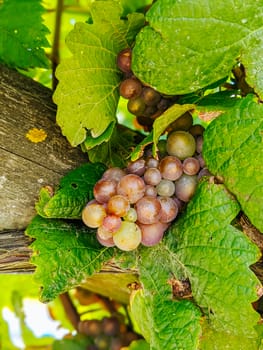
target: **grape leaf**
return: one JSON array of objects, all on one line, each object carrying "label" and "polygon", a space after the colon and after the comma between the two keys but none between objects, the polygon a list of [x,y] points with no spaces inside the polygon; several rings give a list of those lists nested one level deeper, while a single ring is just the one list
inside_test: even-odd
[{"label": "grape leaf", "polygon": [[[258,60],[262,47],[263,25],[263,9],[262,2],[251,0],[245,2],[238,0],[225,6],[225,1],[202,0],[197,2],[192,0],[181,1],[165,0],[159,0],[151,7],[146,16],[149,25],[143,28],[136,38],[136,42],[133,52],[132,68],[136,76],[144,82],[149,84],[162,93],[177,95],[190,93],[228,76],[237,59],[242,52],[241,59],[246,57],[246,67],[251,76],[250,84],[254,78],[259,81],[262,74],[262,69]],[[259,53],[252,60],[253,52]]]},{"label": "grape leaf", "polygon": [[1,34],[0,39],[0,62],[1,62],[10,66],[25,69],[35,67],[40,67],[47,68],[49,65],[48,60],[45,54],[44,47],[49,47],[49,44],[45,36],[50,32],[42,22],[41,14],[42,16],[44,9],[40,0],[33,1],[29,0],[5,0],[2,4],[0,2],[0,30]]},{"label": "grape leaf", "polygon": [[88,129],[92,137],[98,137],[106,130],[110,123],[116,122],[116,113],[119,96],[118,90],[118,86],[121,79],[121,75],[116,65],[116,58],[118,53],[123,49],[130,46],[136,34],[144,23],[144,15],[137,13],[128,15],[128,19],[119,19],[122,13],[122,9],[118,3],[113,1],[101,1],[92,3],[91,7],[92,23],[77,23],[74,28],[67,37],[66,42],[73,56],[65,60],[59,65],[56,73],[59,83],[54,95],[54,101],[58,105],[57,118],[57,122],[72,146],[75,146],[85,141]]},{"label": "grape leaf", "polygon": [[191,283],[192,293],[196,303],[205,311],[211,327],[219,332],[229,332],[233,335],[241,335],[250,338],[255,337],[254,327],[258,320],[258,315],[252,308],[251,303],[257,299],[256,289],[261,284],[249,268],[252,263],[256,262],[260,255],[258,247],[250,242],[242,232],[230,225],[231,222],[239,212],[239,206],[227,191],[223,185],[217,185],[207,182],[203,182],[199,186],[193,199],[188,205],[186,211],[172,228],[166,242],[172,244],[170,249],[175,250],[176,256],[182,265]]},{"label": "grape leaf", "polygon": [[59,186],[54,195],[50,195],[48,187],[43,187],[40,192],[40,198],[36,206],[37,213],[43,217],[50,218],[57,218],[76,219],[81,217],[81,212],[86,203],[93,198],[93,188],[95,184],[101,177],[106,168],[102,163],[84,163],[79,167],[71,171],[60,180]]},{"label": "grape leaf", "polygon": [[215,175],[222,176],[225,184],[230,191],[235,194],[243,210],[249,218],[252,223],[263,233],[263,164],[262,160],[263,148],[263,106],[253,101],[253,96],[250,95],[243,99],[233,108],[212,122],[208,127],[205,133],[205,138],[203,150],[203,155],[206,163],[210,171]]},{"label": "grape leaf", "polygon": [[42,289],[40,297],[43,302],[47,302],[53,299],[60,294],[78,285],[87,277],[100,270],[102,264],[109,260],[112,255],[112,248],[106,248],[101,246],[96,239],[95,231],[83,225],[79,222],[69,222],[57,219],[51,220],[36,216],[29,225],[26,230],[26,234],[35,239],[31,246],[34,253],[31,258],[31,262],[36,265],[35,279],[42,285]]},{"label": "grape leaf", "polygon": [[150,350],[149,344],[144,340],[140,339],[141,340],[136,340],[131,343],[128,348],[130,350]]}]

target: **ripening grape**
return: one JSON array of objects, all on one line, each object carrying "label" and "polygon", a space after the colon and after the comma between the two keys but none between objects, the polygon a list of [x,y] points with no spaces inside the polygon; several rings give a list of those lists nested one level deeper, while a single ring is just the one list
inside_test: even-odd
[{"label": "ripening grape", "polygon": [[131,207],[128,211],[126,215],[124,217],[123,215],[123,219],[126,221],[135,222],[137,221],[137,211],[133,208]]},{"label": "ripening grape", "polygon": [[203,137],[204,136],[199,135],[198,137],[197,135],[196,142],[196,149],[197,153],[201,153],[202,152],[203,144],[203,140],[204,142]]},{"label": "ripening grape", "polygon": [[145,103],[141,97],[139,96],[129,100],[127,104],[127,109],[128,107],[129,112],[137,116],[143,115],[144,111],[146,107]]},{"label": "ripening grape", "polygon": [[185,174],[183,174],[180,179],[176,181],[175,188],[175,193],[177,197],[181,200],[185,202],[188,202],[193,196],[195,192],[197,185],[197,176],[192,176]]},{"label": "ripening grape", "polygon": [[103,240],[107,240],[111,238],[112,238],[113,234],[112,232],[108,230],[105,226],[102,225],[97,228],[97,236],[98,236]]},{"label": "ripening grape", "polygon": [[144,224],[138,223],[138,224],[141,230],[142,236],[142,238],[141,243],[146,246],[153,246],[159,243],[162,239],[165,231],[168,227],[168,224],[162,223],[158,221],[158,222],[151,224]]},{"label": "ripening grape", "polygon": [[112,167],[114,168],[110,168],[105,171],[102,177],[102,179],[113,180],[117,181],[117,182],[125,175],[126,175],[125,171],[123,169],[116,167]]},{"label": "ripening grape", "polygon": [[133,162],[129,162],[127,166],[127,173],[135,174],[139,176],[142,176],[144,173],[146,168],[145,164],[145,160],[141,158]]},{"label": "ripening grape", "polygon": [[159,168],[160,172],[163,178],[169,180],[174,181],[178,179],[182,174],[183,173],[183,169],[181,161],[176,157],[171,155],[165,157],[160,161]]},{"label": "ripening grape", "polygon": [[129,251],[133,250],[137,248],[141,242],[141,231],[138,225],[134,222],[122,221],[122,222],[121,226],[119,230],[113,234],[113,241],[116,246],[120,249],[124,251]]},{"label": "ripening grape", "polygon": [[161,99],[161,97],[160,93],[153,89],[154,88],[148,87],[144,87],[141,94],[142,98],[146,105],[150,106],[154,106],[158,104]]},{"label": "ripening grape", "polygon": [[173,196],[173,195],[175,191],[175,186],[174,182],[170,180],[162,179],[158,185],[156,186],[157,194],[160,196],[165,196],[169,197]]},{"label": "ripening grape", "polygon": [[160,170],[154,167],[150,168],[147,168],[144,173],[144,179],[145,183],[150,185],[155,186],[159,184],[162,178],[160,171]]},{"label": "ripening grape", "polygon": [[142,85],[141,83],[138,79],[134,78],[129,78],[121,82],[119,89],[120,95],[126,99],[129,99],[134,98],[140,95],[142,91]]},{"label": "ripening grape", "polygon": [[121,178],[117,186],[117,194],[122,195],[128,198],[128,199],[131,204],[135,203],[141,198],[142,198],[145,192],[145,184],[142,178],[137,175],[133,174],[128,174]]},{"label": "ripening grape", "polygon": [[78,327],[78,331],[83,334],[94,337],[100,335],[102,331],[102,326],[100,321],[95,319],[91,320],[86,320],[79,322]]},{"label": "ripening grape", "polygon": [[204,168],[205,166],[205,162],[203,158],[202,154],[197,154],[195,157],[199,162],[201,168]]},{"label": "ripening grape", "polygon": [[178,213],[178,207],[176,203],[172,198],[168,197],[158,197],[158,199],[161,205],[161,211],[160,222],[165,223],[169,223],[175,219]]},{"label": "ripening grape", "polygon": [[99,235],[97,231],[96,236],[96,237],[99,243],[104,246],[107,247],[111,247],[115,246],[115,244],[113,240],[113,237],[111,237],[107,239],[102,239]]},{"label": "ripening grape", "polygon": [[169,125],[169,129],[171,129],[175,131],[179,130],[183,131],[182,130],[186,131],[190,129],[190,128],[193,124],[193,119],[192,115],[188,112],[186,112]]},{"label": "ripening grape", "polygon": [[96,347],[97,345],[98,350],[109,350],[110,342],[110,337],[104,334],[101,334],[97,336],[94,340]]},{"label": "ripening grape", "polygon": [[144,196],[136,203],[135,208],[137,212],[137,218],[138,222],[145,224],[150,224],[155,223],[158,221],[160,217],[161,205],[157,198],[156,197],[148,196]]},{"label": "ripening grape", "polygon": [[120,70],[125,73],[129,73],[131,70],[131,61],[132,51],[130,48],[126,48],[118,53],[117,60],[117,65]]},{"label": "ripening grape", "polygon": [[103,219],[107,216],[106,211],[103,205],[98,203],[95,201],[91,201],[86,205],[82,211],[82,220],[86,226],[93,228],[97,228],[102,225]]},{"label": "ripening grape", "polygon": [[199,160],[193,157],[189,157],[185,159],[184,158],[183,165],[183,170],[185,174],[190,175],[196,175],[200,169],[200,165]]},{"label": "ripening grape", "polygon": [[105,317],[102,321],[102,329],[103,333],[107,335],[108,336],[115,336],[119,334],[120,332],[120,323],[117,317],[111,316],[113,317]]},{"label": "ripening grape", "polygon": [[158,168],[159,164],[159,160],[155,158],[151,157],[149,157],[148,159],[147,157],[145,164],[146,168]]},{"label": "ripening grape", "polygon": [[181,160],[185,159],[186,158],[191,157],[194,155],[196,148],[196,143],[194,138],[189,132],[183,131],[173,131],[168,135],[166,147],[167,151],[168,154],[177,157]]},{"label": "ripening grape", "polygon": [[196,124],[197,125],[193,125],[189,130],[190,133],[195,137],[201,135],[203,135],[205,129],[204,128],[202,125]]},{"label": "ripening grape", "polygon": [[156,197],[157,195],[157,188],[155,186],[151,185],[146,185],[145,190],[145,196],[149,196]]},{"label": "ripening grape", "polygon": [[94,196],[95,199],[100,203],[107,203],[110,198],[114,195],[116,194],[116,192],[117,182],[114,180],[100,179],[95,185],[93,190]]},{"label": "ripening grape", "polygon": [[114,214],[115,215],[121,217],[125,216],[130,208],[130,204],[128,198],[122,195],[120,195],[118,194],[111,197],[108,202],[107,209],[108,213]]},{"label": "ripening grape", "polygon": [[[102,227],[108,231],[112,233],[116,232],[120,227],[122,222],[120,217],[116,215],[112,214],[108,214],[103,220]],[[106,238],[108,238],[107,236]]]}]

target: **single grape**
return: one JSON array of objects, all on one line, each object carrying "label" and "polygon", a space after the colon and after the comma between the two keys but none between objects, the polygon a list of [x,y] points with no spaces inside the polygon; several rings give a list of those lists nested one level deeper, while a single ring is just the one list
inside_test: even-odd
[{"label": "single grape", "polygon": [[141,82],[137,79],[132,77],[133,78],[129,78],[122,81],[119,88],[120,95],[126,99],[129,99],[134,98],[140,95],[142,91],[142,86]]},{"label": "single grape", "polygon": [[121,350],[125,350],[125,348],[123,347],[129,346],[132,341],[139,339],[139,338],[138,334],[135,333],[131,331],[128,331],[122,334],[121,335],[122,345],[123,349]]},{"label": "single grape", "polygon": [[157,105],[161,99],[161,97],[160,93],[153,89],[154,88],[148,87],[144,87],[141,94],[142,98],[144,101],[146,105],[151,106]]},{"label": "single grape", "polygon": [[86,226],[93,228],[97,228],[102,225],[103,220],[106,216],[106,211],[103,205],[98,203],[95,201],[91,201],[86,205],[82,211],[82,220]]},{"label": "single grape", "polygon": [[163,157],[167,156],[166,145],[166,140],[162,139],[160,140],[159,140],[157,145],[158,151],[158,155],[159,153],[160,158],[165,158]]},{"label": "single grape", "polygon": [[102,225],[97,228],[97,236],[98,236],[103,240],[108,240],[113,237],[113,232],[109,231],[107,228]]},{"label": "single grape", "polygon": [[177,216],[178,212],[178,207],[174,200],[172,198],[168,197],[158,197],[159,202],[160,200],[161,206],[161,211],[160,222],[165,223],[169,223],[174,220]]},{"label": "single grape", "polygon": [[158,168],[159,164],[159,160],[155,158],[151,157],[148,157],[145,162],[146,169],[147,168]]},{"label": "single grape", "polygon": [[97,231],[96,237],[99,243],[102,245],[107,247],[111,247],[115,246],[115,244],[113,240],[113,237],[111,237],[107,239],[102,239],[98,234],[98,233]]},{"label": "single grape", "polygon": [[134,115],[139,116],[143,115],[144,111],[146,107],[145,103],[140,96],[134,98],[129,100],[127,104],[127,108],[130,113]]},{"label": "single grape", "polygon": [[161,213],[160,214],[161,209],[161,205],[157,198],[150,196],[144,196],[136,203],[135,208],[137,212],[137,221],[144,224],[150,224],[155,223],[159,220]]},{"label": "single grape", "polygon": [[197,176],[194,175],[192,176],[185,174],[183,174],[180,179],[176,181],[175,186],[175,193],[177,197],[181,200],[185,202],[188,202],[193,196],[195,192],[197,185]]},{"label": "single grape", "polygon": [[127,166],[127,173],[134,174],[139,175],[137,176],[142,176],[144,173],[146,168],[145,164],[145,160],[142,158],[139,159],[133,162],[129,162]]},{"label": "single grape", "polygon": [[123,195],[123,196],[127,197],[129,201],[131,204],[135,203],[141,198],[142,198],[145,192],[145,183],[142,178],[137,175],[133,174],[129,174],[122,177],[117,186],[117,194]]},{"label": "single grape", "polygon": [[169,197],[173,196],[173,195],[175,191],[175,186],[174,182],[170,180],[162,179],[158,185],[156,186],[157,194],[160,196],[165,196]]},{"label": "single grape", "polygon": [[142,238],[141,243],[146,246],[153,246],[159,243],[162,239],[165,231],[168,227],[168,224],[162,223],[158,221],[158,222],[151,224],[146,224],[138,223],[142,233]]},{"label": "single grape", "polygon": [[112,316],[110,317],[105,317],[102,321],[102,332],[108,336],[117,336],[120,332],[120,323],[117,317]]},{"label": "single grape", "polygon": [[135,222],[137,221],[137,213],[135,209],[131,207],[128,211],[126,215],[124,217],[123,215],[123,219],[126,221]]},{"label": "single grape", "polygon": [[143,113],[143,116],[151,119],[155,119],[155,115],[157,112],[158,111],[156,106],[147,106],[146,104],[146,107]]},{"label": "single grape", "polygon": [[182,174],[183,173],[183,169],[181,161],[176,157],[171,155],[165,157],[160,161],[159,168],[160,172],[163,178],[169,180],[174,181],[178,179]]},{"label": "single grape", "polygon": [[158,110],[163,111],[165,111],[171,104],[172,103],[168,100],[170,99],[162,98],[161,99],[157,105]]},{"label": "single grape", "polygon": [[124,350],[123,345],[123,343],[121,339],[117,337],[114,337],[111,339],[110,350],[119,350],[123,349]]},{"label": "single grape", "polygon": [[188,112],[186,112],[169,125],[169,129],[171,129],[175,131],[179,130],[183,130],[186,131],[190,129],[190,128],[193,124],[193,119],[192,115]]},{"label": "single grape", "polygon": [[95,345],[97,346],[99,350],[109,350],[110,342],[110,337],[104,334],[101,334],[97,336],[94,340]]},{"label": "single grape", "polygon": [[185,207],[185,203],[175,196],[172,197],[172,198],[175,202],[178,208],[178,211],[179,213],[183,211]]},{"label": "single grape", "polygon": [[150,185],[155,186],[159,184],[162,178],[161,174],[159,169],[152,167],[154,168],[147,168],[145,171],[144,175],[144,179],[145,183]]},{"label": "single grape", "polygon": [[100,179],[95,185],[93,189],[94,198],[100,203],[107,203],[112,196],[116,194],[117,182],[114,180]]},{"label": "single grape", "polygon": [[166,146],[167,152],[169,155],[177,157],[182,160],[188,157],[192,157],[194,155],[196,148],[196,143],[194,138],[189,132],[183,131],[173,131],[168,135],[167,142]]},{"label": "single grape", "polygon": [[111,197],[108,202],[107,209],[108,213],[114,214],[115,215],[121,217],[125,216],[130,208],[130,204],[128,198],[123,195],[119,195],[119,194]]},{"label": "single grape", "polygon": [[203,136],[199,135],[201,136],[197,136],[196,141],[196,151],[197,153],[201,153],[202,151],[203,145],[204,139],[203,141]]},{"label": "single grape", "polygon": [[157,190],[155,186],[151,185],[146,185],[145,192],[145,196],[149,196],[156,197],[157,195]]},{"label": "single grape", "polygon": [[102,330],[102,325],[100,321],[95,319],[91,320],[86,320],[79,322],[78,327],[78,331],[83,334],[90,336],[95,337],[101,334]]},{"label": "single grape", "polygon": [[120,70],[125,73],[129,73],[131,70],[131,65],[132,51],[130,48],[126,48],[118,53],[117,58],[117,65]]},{"label": "single grape", "polygon": [[115,233],[114,232],[113,238],[114,244],[120,249],[124,251],[129,251],[133,250],[137,248],[141,242],[141,231],[139,227],[136,223],[133,222],[123,221],[121,226],[119,230]]},{"label": "single grape", "polygon": [[205,162],[203,158],[202,154],[199,154],[194,157],[199,161],[199,163],[201,168],[204,168],[205,166]]},{"label": "single grape", "polygon": [[105,171],[102,177],[102,179],[113,180],[117,181],[118,182],[122,177],[126,175],[125,171],[123,169],[116,167],[112,167],[114,168],[110,168]]},{"label": "single grape", "polygon": [[198,179],[199,181],[202,177],[206,176],[210,176],[212,175],[208,169],[209,168],[204,167],[203,170],[202,168],[198,174]]},{"label": "single grape", "polygon": [[[103,220],[102,227],[108,231],[112,233],[116,232],[120,227],[122,222],[120,217],[116,215],[112,214],[108,214]],[[106,238],[108,238],[107,236]]]},{"label": "single grape", "polygon": [[203,135],[205,129],[202,125],[196,124],[197,125],[193,125],[189,130],[190,133],[195,137],[201,135]]},{"label": "single grape", "polygon": [[189,157],[185,159],[184,158],[183,165],[183,170],[185,174],[190,175],[196,175],[200,169],[200,165],[199,160],[193,157]]}]

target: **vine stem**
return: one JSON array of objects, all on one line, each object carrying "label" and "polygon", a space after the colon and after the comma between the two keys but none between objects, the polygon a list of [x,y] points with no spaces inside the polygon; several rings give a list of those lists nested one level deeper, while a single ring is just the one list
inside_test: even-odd
[{"label": "vine stem", "polygon": [[60,294],[59,297],[62,304],[64,308],[66,314],[71,323],[76,330],[78,329],[78,325],[80,321],[80,316],[77,311],[68,293],[66,292],[67,293]]},{"label": "vine stem", "polygon": [[59,48],[60,37],[61,29],[62,16],[64,7],[64,0],[57,0],[55,24],[54,37],[52,47],[51,57],[52,67],[52,87],[53,91],[54,91],[58,83],[58,81],[55,75],[56,68],[59,63],[60,59]]}]

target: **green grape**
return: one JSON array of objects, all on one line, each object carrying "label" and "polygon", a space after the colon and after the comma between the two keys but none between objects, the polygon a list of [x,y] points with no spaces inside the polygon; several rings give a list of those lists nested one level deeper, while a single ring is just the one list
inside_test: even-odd
[{"label": "green grape", "polygon": [[174,131],[169,134],[167,140],[166,148],[168,154],[177,157],[182,160],[186,158],[191,157],[194,155],[196,148],[196,143],[194,138],[189,132],[183,131]]},{"label": "green grape", "polygon": [[120,249],[124,251],[129,251],[133,250],[137,248],[141,242],[141,231],[138,225],[133,222],[123,221],[121,226],[119,230],[113,234],[113,240],[115,245]]},{"label": "green grape", "polygon": [[137,116],[139,116],[143,115],[144,111],[146,107],[145,103],[141,97],[139,96],[129,100],[127,104],[127,109],[128,107],[129,112]]}]

